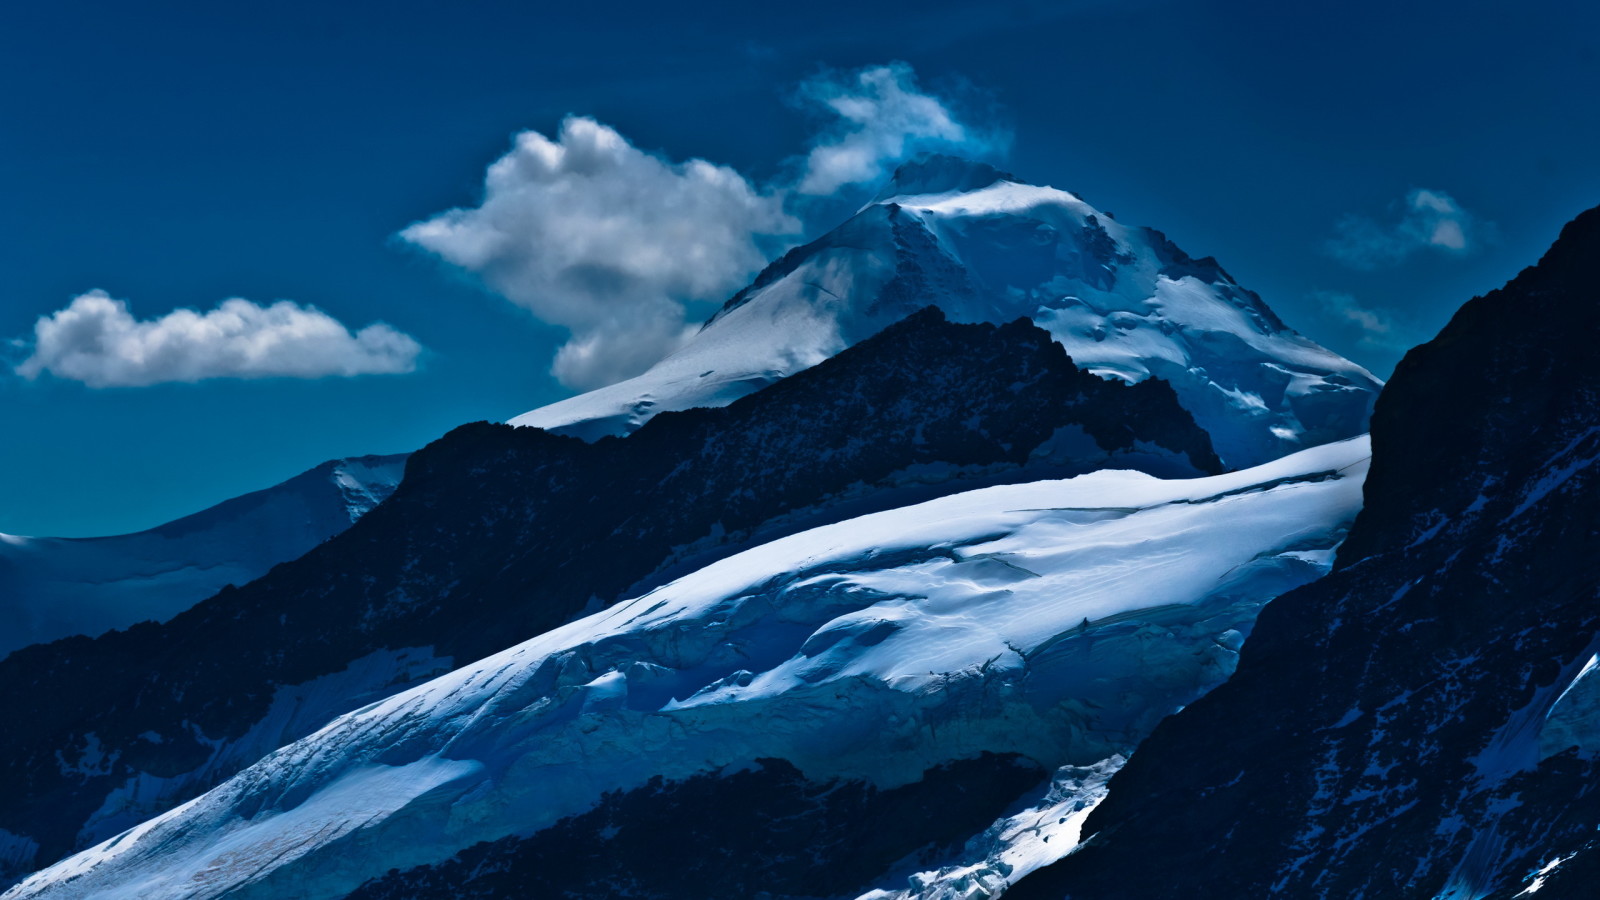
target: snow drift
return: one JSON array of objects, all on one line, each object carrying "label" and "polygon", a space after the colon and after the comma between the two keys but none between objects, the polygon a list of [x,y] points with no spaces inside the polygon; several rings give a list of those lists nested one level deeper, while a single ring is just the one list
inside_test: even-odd
[{"label": "snow drift", "polygon": [[652,591],[347,715],[245,770],[211,792],[28,878],[4,897],[337,897],[384,871],[437,862],[477,842],[537,831],[594,805],[604,793],[779,757],[814,778],[849,775],[889,787],[916,779],[926,768],[988,752],[1020,754],[1047,766],[1090,766],[1129,752],[1156,722],[1226,678],[1257,611],[1269,598],[1321,575],[1360,504],[1368,443],[1362,438],[1309,450],[1244,472],[1186,480],[1164,480],[1129,471],[1102,471],[1072,479],[986,488],[817,528],[747,550]]}]

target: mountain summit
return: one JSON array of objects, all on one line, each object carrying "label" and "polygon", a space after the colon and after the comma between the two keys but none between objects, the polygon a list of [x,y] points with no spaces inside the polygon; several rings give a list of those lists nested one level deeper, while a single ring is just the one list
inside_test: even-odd
[{"label": "mountain summit", "polygon": [[924,156],[901,167],[874,201],[829,233],[782,256],[726,303],[685,346],[637,377],[537,409],[510,421],[589,438],[631,432],[660,411],[722,405],[823,360],[928,304],[939,306],[952,321],[1001,323],[1029,317],[1064,346],[1077,364],[1102,377],[1134,382],[1153,377],[1168,380],[1229,467],[1250,466],[1305,447],[1361,434],[1380,383],[1371,373],[1291,330],[1253,293],[1238,285],[1213,259],[1192,259],[1157,230],[1123,226],[1070,192],[1026,183],[989,166],[946,156]]},{"label": "mountain summit", "polygon": [[986,164],[944,154],[925,154],[900,166],[874,199],[874,203],[891,200],[895,197],[942,193],[977,191],[1001,181],[1020,183],[1017,177]]}]

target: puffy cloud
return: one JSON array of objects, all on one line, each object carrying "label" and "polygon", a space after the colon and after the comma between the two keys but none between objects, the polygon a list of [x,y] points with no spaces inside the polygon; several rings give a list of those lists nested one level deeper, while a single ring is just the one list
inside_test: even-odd
[{"label": "puffy cloud", "polygon": [[354,333],[322,311],[283,300],[264,307],[243,299],[228,299],[209,312],[180,309],[154,320],[136,321],[125,303],[98,289],[76,296],[67,307],[37,320],[31,355],[15,368],[20,375],[32,379],[45,372],[97,388],[150,385],[165,382],[194,382],[210,378],[319,377],[401,373],[413,371],[421,348],[414,339],[382,323],[372,324]]},{"label": "puffy cloud", "polygon": [[733,169],[698,159],[676,162],[637,148],[614,129],[587,117],[567,117],[553,138],[530,130],[516,136],[511,151],[488,167],[481,203],[440,213],[403,229],[399,237],[476,276],[486,287],[572,334],[556,355],[551,372],[569,388],[592,389],[635,375],[678,347],[690,334],[693,303],[726,300],[765,264],[782,239],[799,233],[802,226],[785,204],[884,176],[892,165],[926,149],[992,156],[1005,140],[962,122],[945,102],[920,90],[910,66],[899,63],[818,77],[799,86],[801,103],[824,112],[828,121],[806,155],[797,158],[785,177],[767,185],[755,185]]},{"label": "puffy cloud", "polygon": [[1409,334],[1409,329],[1399,326],[1388,313],[1362,304],[1353,296],[1347,293],[1328,291],[1317,291],[1311,297],[1331,317],[1353,327],[1360,332],[1360,343],[1371,348],[1386,350],[1407,350],[1415,343]]},{"label": "puffy cloud", "polygon": [[686,335],[686,302],[726,299],[767,262],[760,240],[799,231],[799,222],[785,212],[780,193],[758,189],[735,170],[697,159],[676,163],[633,147],[620,133],[590,118],[568,117],[554,140],[531,130],[517,135],[512,150],[488,168],[482,203],[474,208],[451,210],[407,227],[400,237],[478,276],[489,288],[574,335],[558,354],[551,372],[565,384],[583,390],[635,375],[676,347]]},{"label": "puffy cloud", "polygon": [[1005,135],[976,128],[959,120],[944,101],[920,90],[910,65],[894,63],[847,73],[832,73],[803,83],[798,93],[803,103],[828,110],[837,119],[814,143],[804,160],[796,191],[813,195],[830,194],[847,185],[881,180],[895,164],[923,151],[939,151],[976,156],[990,156],[1004,149],[1009,140]]},{"label": "puffy cloud", "polygon": [[576,387],[607,385],[642,372],[680,346],[699,329],[697,325],[686,324],[683,307],[669,304],[654,304],[640,309],[632,317],[610,321],[598,327],[577,332],[557,352],[550,370],[565,384]]},{"label": "puffy cloud", "polygon": [[1326,243],[1326,251],[1336,259],[1355,268],[1369,270],[1400,263],[1418,251],[1431,250],[1453,255],[1462,255],[1475,249],[1486,229],[1486,225],[1465,210],[1449,195],[1440,191],[1417,189],[1409,192],[1393,220],[1386,223],[1365,216],[1347,215],[1336,224],[1336,236]]}]

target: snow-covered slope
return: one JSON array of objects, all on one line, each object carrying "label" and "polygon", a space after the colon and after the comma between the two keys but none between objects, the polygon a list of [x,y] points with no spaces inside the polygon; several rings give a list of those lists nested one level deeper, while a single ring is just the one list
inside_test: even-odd
[{"label": "snow-covered slope", "polygon": [[1313,445],[1362,433],[1380,382],[1370,373],[1287,328],[1257,296],[1236,284],[1212,259],[1192,260],[1156,230],[1123,226],[1069,192],[1026,184],[987,166],[935,155],[904,166],[876,200],[838,228],[776,261],[714,316],[686,346],[635,378],[544,407],[510,421],[590,437],[628,432],[660,411],[722,405],[828,357],[925,305],[938,305],[953,322],[1005,322],[1028,316],[1063,344],[1076,363],[1103,376],[1135,381],[1154,376],[1169,380],[1229,466],[1249,466]]},{"label": "snow-covered slope", "polygon": [[27,648],[0,661],[0,815],[0,828],[29,843],[8,854],[0,834],[0,887],[187,800],[333,718],[756,545],[801,530],[984,486],[1061,478],[1114,466],[1177,479],[1221,471],[1205,437],[1163,381],[1129,385],[1099,379],[1072,366],[1062,348],[1031,323],[953,325],[929,308],[813,367],[727,407],[660,415],[630,438],[588,442],[535,429],[477,423],[461,427],[410,456],[396,493],[336,537],[238,589],[218,593],[163,623]]},{"label": "snow-covered slope", "polygon": [[230,500],[206,510],[146,531],[113,537],[75,539],[0,535],[0,657],[24,646],[79,634],[92,636],[144,620],[164,621],[229,584],[244,585],[277,564],[295,558],[344,529],[391,493],[403,474],[405,455],[360,457],[331,461],[273,487]]},{"label": "snow-covered slope", "polygon": [[917,780],[930,767],[988,752],[1021,754],[1046,766],[1093,765],[1129,751],[1160,719],[1225,678],[1262,602],[1322,574],[1359,505],[1368,448],[1364,438],[1312,449],[1244,472],[1182,481],[1111,469],[1071,479],[985,488],[801,532],[724,559],[681,579],[355,712],[266,758],[208,793],[27,879],[4,897],[336,897],[387,871],[437,863],[475,842],[531,834],[595,805],[603,794],[774,758],[789,761],[809,778],[853,777],[889,787]]}]

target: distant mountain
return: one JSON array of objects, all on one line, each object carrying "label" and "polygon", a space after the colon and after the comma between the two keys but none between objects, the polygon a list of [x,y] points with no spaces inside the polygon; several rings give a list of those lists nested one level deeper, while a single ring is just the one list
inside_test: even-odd
[{"label": "distant mountain", "polygon": [[[1033,854],[1069,849],[1080,813],[1044,796],[1051,771],[1071,781],[1083,766],[1115,766],[1160,719],[1227,677],[1260,604],[1321,574],[1359,505],[1368,444],[1358,438],[1222,477],[1163,480],[1124,470],[977,490],[816,528],[753,548],[345,717],[254,765],[202,797],[28,879],[6,897],[338,898],[625,897],[694,900],[834,896],[871,887],[908,862],[963,857],[962,843],[1019,803],[1034,805]],[[1012,876],[995,861],[989,886]]]},{"label": "distant mountain", "polygon": [[1467,302],[1435,339],[1407,353],[1376,407],[1366,503],[1330,576],[1268,605],[1231,681],[1163,724],[1111,782],[1109,796],[1084,827],[1093,837],[1076,855],[1022,882],[1010,896],[1020,900],[1182,896],[1195,898],[1288,897],[1593,899],[1600,884],[1600,483],[1600,293],[1593,273],[1600,256],[1600,208],[1572,221],[1542,260],[1499,290]]},{"label": "distant mountain", "polygon": [[1072,475],[1109,467],[1179,478],[1219,472],[1208,438],[1160,379],[1126,386],[1078,370],[1049,335],[1024,321],[1001,326],[951,324],[935,309],[926,309],[810,369],[728,406],[662,415],[628,437],[594,442],[506,425],[466,425],[411,456],[395,494],[342,534],[250,584],[220,593],[164,623],[22,649],[0,663],[0,802],[0,860],[17,876],[182,803],[282,745],[311,733],[332,718],[775,536],[980,486]]},{"label": "distant mountain", "polygon": [[330,461],[273,487],[245,495],[156,528],[122,536],[78,539],[0,535],[0,657],[24,646],[74,635],[96,635],[147,620],[164,621],[229,584],[241,585],[258,577],[275,565],[296,558],[344,529],[392,493],[402,474],[406,455],[359,457]]},{"label": "distant mountain", "polygon": [[1069,192],[1026,184],[989,166],[933,155],[904,165],[874,201],[833,231],[774,262],[712,318],[686,346],[635,378],[535,410],[510,421],[590,438],[629,432],[661,411],[722,405],[831,356],[927,304],[937,305],[952,321],[1001,323],[1027,316],[1062,344],[1077,364],[1098,375],[1132,382],[1155,376],[1169,382],[1229,467],[1250,466],[1309,446],[1362,434],[1380,382],[1364,369],[1293,332],[1254,294],[1241,287],[1212,259],[1192,259],[1154,229],[1125,227]]}]

